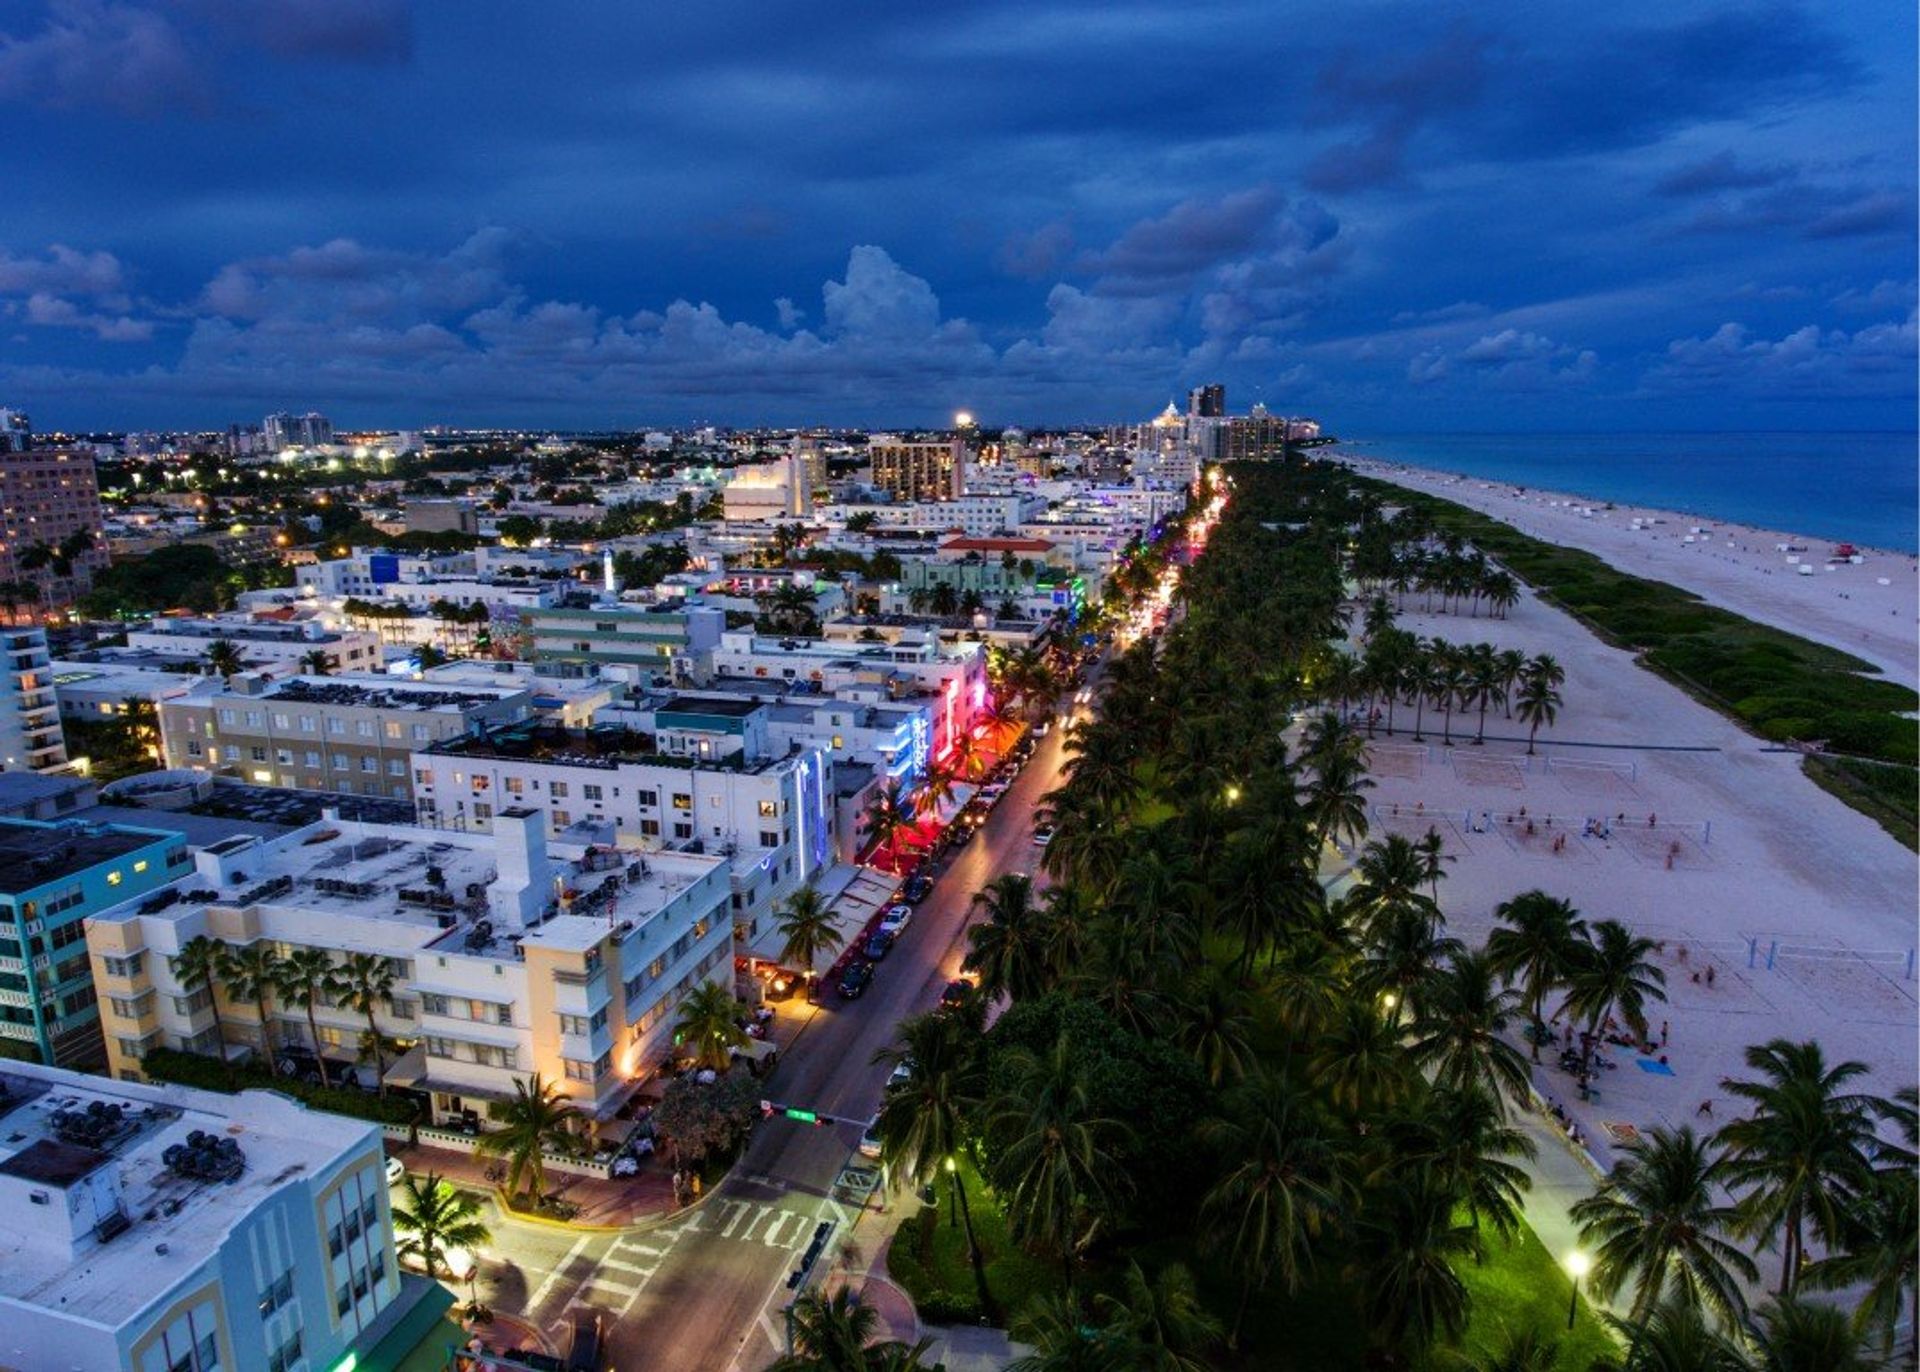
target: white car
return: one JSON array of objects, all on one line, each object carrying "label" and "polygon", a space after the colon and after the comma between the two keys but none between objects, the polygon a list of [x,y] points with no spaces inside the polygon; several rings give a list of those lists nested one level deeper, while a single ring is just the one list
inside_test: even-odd
[{"label": "white car", "polygon": [[877,1130],[877,1117],[867,1128],[860,1139],[858,1150],[861,1156],[871,1159],[879,1159],[882,1153],[882,1143]]},{"label": "white car", "polygon": [[912,1061],[908,1059],[901,1062],[895,1066],[890,1074],[886,1084],[887,1089],[907,1083],[912,1080],[914,1070]]},{"label": "white car", "polygon": [[907,928],[912,919],[913,911],[910,905],[902,903],[889,907],[883,915],[878,927],[881,932],[897,937]]},{"label": "white car", "polygon": [[385,1169],[387,1182],[390,1186],[400,1184],[406,1175],[404,1165],[398,1157],[389,1157],[386,1161]]},{"label": "white car", "polygon": [[1052,827],[1043,825],[1035,828],[1032,835],[1032,842],[1036,845],[1044,847],[1050,843],[1055,835]]}]

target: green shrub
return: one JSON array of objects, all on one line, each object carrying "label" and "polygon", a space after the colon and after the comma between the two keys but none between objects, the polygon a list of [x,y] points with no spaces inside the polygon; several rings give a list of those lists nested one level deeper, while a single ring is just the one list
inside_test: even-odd
[{"label": "green shrub", "polygon": [[416,1120],[414,1101],[401,1096],[381,1096],[342,1086],[324,1086],[277,1075],[268,1064],[256,1060],[228,1065],[213,1057],[165,1048],[152,1049],[141,1060],[141,1070],[149,1079],[223,1093],[252,1088],[276,1090],[300,1100],[311,1108],[385,1124],[405,1125]]}]

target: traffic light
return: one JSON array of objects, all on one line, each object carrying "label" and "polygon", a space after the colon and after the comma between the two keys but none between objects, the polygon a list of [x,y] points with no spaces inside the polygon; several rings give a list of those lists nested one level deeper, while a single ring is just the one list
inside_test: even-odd
[{"label": "traffic light", "polygon": [[763,1099],[759,1102],[759,1106],[763,1119],[770,1119],[774,1110],[773,1103],[769,1100]]}]

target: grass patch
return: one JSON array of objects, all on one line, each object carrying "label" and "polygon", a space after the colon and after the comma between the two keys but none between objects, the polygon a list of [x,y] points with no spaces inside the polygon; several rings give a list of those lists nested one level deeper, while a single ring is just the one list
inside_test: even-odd
[{"label": "grass patch", "polygon": [[1803,770],[1817,785],[1878,822],[1887,832],[1911,848],[1920,848],[1920,777],[1913,768],[1830,755],[1809,755],[1804,759]]},{"label": "grass patch", "polygon": [[1363,482],[1400,503],[1426,510],[1439,529],[1467,539],[1608,641],[1636,653],[1645,666],[1772,742],[1822,741],[1840,763],[1814,778],[1839,798],[1877,820],[1910,846],[1915,846],[1914,793],[1920,782],[1920,728],[1907,715],[1920,707],[1920,696],[1856,657],[1712,606],[1688,590],[1621,572],[1593,554],[1536,540],[1489,516],[1438,498],[1379,482]]},{"label": "grass patch", "polygon": [[[974,1323],[982,1318],[969,1258],[965,1229],[955,1214],[951,1189],[943,1178],[938,1187],[939,1206],[926,1208],[900,1225],[887,1256],[888,1272],[913,1300],[922,1318],[930,1323]],[[1010,1240],[1002,1207],[971,1164],[963,1161],[959,1174],[965,1187],[975,1230],[985,1261],[988,1288],[1006,1319],[1033,1298],[1058,1290],[1064,1283],[1059,1268],[1028,1255]]]},{"label": "grass patch", "polygon": [[[1565,1328],[1571,1281],[1529,1228],[1523,1229],[1511,1244],[1491,1235],[1486,1263],[1459,1271],[1473,1299],[1469,1321],[1459,1345],[1436,1344],[1424,1359],[1409,1364],[1419,1372],[1450,1372],[1465,1357],[1483,1358],[1502,1350],[1513,1333],[1530,1327],[1558,1344],[1558,1372],[1588,1372],[1595,1360],[1618,1351],[1603,1323],[1583,1298],[1571,1334]],[[1256,1293],[1249,1304],[1237,1356],[1220,1350],[1214,1355],[1221,1366],[1268,1372],[1311,1372],[1368,1366],[1369,1334],[1357,1307],[1355,1286],[1342,1273],[1342,1260],[1336,1251],[1322,1253],[1315,1276],[1292,1296]],[[1235,1273],[1214,1267],[1206,1273],[1213,1308],[1230,1318],[1238,1294]]]}]

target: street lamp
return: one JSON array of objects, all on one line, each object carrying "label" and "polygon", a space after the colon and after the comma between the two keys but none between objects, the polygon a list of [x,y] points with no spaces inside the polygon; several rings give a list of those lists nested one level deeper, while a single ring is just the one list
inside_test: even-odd
[{"label": "street lamp", "polygon": [[1579,1285],[1581,1280],[1591,1269],[1591,1258],[1584,1252],[1576,1248],[1567,1255],[1565,1265],[1572,1279],[1572,1284],[1567,1323],[1567,1328],[1570,1332],[1574,1327],[1579,1295]]}]

